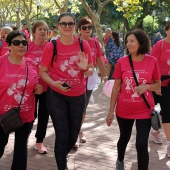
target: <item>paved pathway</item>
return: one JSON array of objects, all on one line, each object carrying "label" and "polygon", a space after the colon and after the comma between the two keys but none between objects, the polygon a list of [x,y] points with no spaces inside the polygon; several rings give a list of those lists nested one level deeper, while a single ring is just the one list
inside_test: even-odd
[{"label": "paved pathway", "polygon": [[[83,144],[77,149],[72,150],[68,157],[68,166],[70,170],[115,170],[115,164],[117,157],[116,144],[118,139],[119,133],[118,126],[115,120],[110,128],[106,126],[105,120],[109,107],[109,98],[103,94],[99,97],[102,92],[102,87],[98,87],[100,88],[94,92],[95,103],[89,105],[87,117],[85,122],[83,126],[83,130],[87,138],[87,142]],[[54,141],[55,140],[53,126],[50,119],[48,126],[47,136],[44,142],[45,145],[48,149],[48,154],[44,155],[38,154],[36,150],[32,149],[35,142],[34,133],[35,135],[35,125],[32,133],[29,139],[28,148],[28,166],[27,170],[57,170],[56,164],[53,151]],[[166,156],[166,140],[163,134],[163,144],[154,144],[153,141],[149,141],[150,161],[149,170],[170,170],[170,160]],[[135,129],[134,127],[132,136],[127,148],[126,152],[125,161],[126,170],[137,170],[137,165],[135,143]],[[13,152],[13,134],[11,134],[9,142],[6,148],[5,153],[0,161],[0,170],[10,170]]]}]

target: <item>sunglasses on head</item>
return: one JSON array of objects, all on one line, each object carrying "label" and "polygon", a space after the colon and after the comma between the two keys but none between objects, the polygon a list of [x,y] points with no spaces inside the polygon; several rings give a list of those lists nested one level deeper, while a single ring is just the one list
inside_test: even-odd
[{"label": "sunglasses on head", "polygon": [[19,41],[21,40],[13,40],[11,43],[15,46],[19,46],[21,43],[23,46],[27,46],[27,41],[25,40]]},{"label": "sunglasses on head", "polygon": [[69,23],[65,22],[62,22],[58,24],[63,28],[67,27],[67,26],[71,28],[75,26],[75,23],[73,22],[67,22]]},{"label": "sunglasses on head", "polygon": [[88,30],[86,29],[91,30],[92,28],[92,26],[82,26],[81,29],[84,30]]}]

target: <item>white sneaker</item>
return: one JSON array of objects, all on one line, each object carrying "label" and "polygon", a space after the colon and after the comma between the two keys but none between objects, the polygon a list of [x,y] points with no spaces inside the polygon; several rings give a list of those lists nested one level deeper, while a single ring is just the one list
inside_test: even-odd
[{"label": "white sneaker", "polygon": [[34,145],[34,149],[36,149],[39,153],[44,154],[48,153],[47,152],[47,150],[46,147],[42,144],[44,143],[37,143]]},{"label": "white sneaker", "polygon": [[153,129],[150,133],[152,140],[157,144],[162,144],[162,139],[161,138],[160,131],[153,131]]}]

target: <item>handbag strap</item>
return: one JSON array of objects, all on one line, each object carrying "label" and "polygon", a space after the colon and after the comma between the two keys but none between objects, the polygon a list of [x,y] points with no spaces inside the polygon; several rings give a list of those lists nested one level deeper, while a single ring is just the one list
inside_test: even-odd
[{"label": "handbag strap", "polygon": [[28,79],[28,64],[26,59],[26,79],[25,84],[22,95],[19,105],[18,109],[20,112],[20,108],[24,94],[25,92]]},{"label": "handbag strap", "polygon": [[[139,86],[139,82],[138,81],[135,73],[134,70],[132,59],[131,55],[128,56],[129,60],[132,70],[133,76],[137,86]],[[141,94],[142,97],[145,103],[148,108],[149,110],[150,108],[150,106],[144,95],[145,94]]]}]

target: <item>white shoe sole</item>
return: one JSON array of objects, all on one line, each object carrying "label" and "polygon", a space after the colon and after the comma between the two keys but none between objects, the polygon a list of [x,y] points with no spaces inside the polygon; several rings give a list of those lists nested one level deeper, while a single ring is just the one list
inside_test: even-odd
[{"label": "white shoe sole", "polygon": [[41,154],[47,154],[47,151],[42,152],[38,150],[38,149],[35,144],[34,149],[36,150]]},{"label": "white shoe sole", "polygon": [[160,142],[155,140],[155,139],[151,134],[150,138],[153,142],[154,140],[154,143],[158,144],[162,144],[162,141],[160,141]]}]

